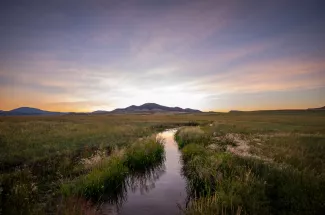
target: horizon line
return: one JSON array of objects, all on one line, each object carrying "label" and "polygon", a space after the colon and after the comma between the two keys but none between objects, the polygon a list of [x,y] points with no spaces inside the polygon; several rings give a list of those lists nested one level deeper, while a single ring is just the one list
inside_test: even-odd
[{"label": "horizon line", "polygon": [[[200,110],[198,111],[205,112],[225,112],[223,113],[230,112],[244,112],[263,111],[272,111],[299,110],[304,110],[313,109],[324,108],[325,106],[319,106],[319,107],[299,108],[270,108],[250,109],[230,109],[224,110],[226,109],[220,110],[215,109],[209,110],[203,110],[194,108],[190,108],[191,109]],[[105,111],[110,112],[116,109],[120,109],[120,107],[113,108],[112,110],[99,109],[93,110],[81,111],[75,110],[77,111],[68,111],[45,109],[36,107],[28,106],[21,106],[11,109],[0,109],[0,111],[4,111],[7,112],[20,108],[32,108],[44,111],[54,112],[67,113],[90,113],[98,111]],[[178,106],[165,106],[168,107],[180,107]],[[128,105],[130,106],[124,107],[126,108],[131,106],[133,105]],[[188,107],[184,108],[181,109],[184,109],[188,108]],[[135,105],[138,106],[142,106],[140,105]],[[147,103],[151,103],[153,102],[149,102]],[[154,103],[152,104],[156,104],[158,103]],[[164,106],[166,105],[162,105],[160,106]],[[146,103],[145,103],[143,104],[148,104]]]}]

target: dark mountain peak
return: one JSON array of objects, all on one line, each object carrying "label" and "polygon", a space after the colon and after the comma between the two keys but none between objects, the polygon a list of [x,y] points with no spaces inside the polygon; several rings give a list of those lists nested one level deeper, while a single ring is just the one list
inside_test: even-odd
[{"label": "dark mountain peak", "polygon": [[63,113],[57,112],[45,111],[37,108],[29,107],[21,107],[8,111],[3,111],[2,114],[7,115],[54,115],[61,114]]},{"label": "dark mountain peak", "polygon": [[142,108],[144,108],[153,109],[165,107],[165,106],[160,105],[155,103],[147,103],[143,104],[137,107]]},{"label": "dark mountain peak", "polygon": [[229,113],[232,113],[241,112],[243,111],[237,110],[230,110]]},{"label": "dark mountain peak", "polygon": [[162,106],[156,103],[145,103],[139,106],[144,106],[151,105]]},{"label": "dark mountain peak", "polygon": [[14,109],[9,112],[41,112],[44,110],[37,109],[39,108],[25,107],[21,107]]},{"label": "dark mountain peak", "polygon": [[134,105],[132,105],[126,108],[119,108],[112,111],[114,113],[125,113],[144,112],[201,112],[201,111],[188,108],[184,109],[179,107],[170,107],[161,105],[154,103],[145,103],[143,104],[138,106]]}]

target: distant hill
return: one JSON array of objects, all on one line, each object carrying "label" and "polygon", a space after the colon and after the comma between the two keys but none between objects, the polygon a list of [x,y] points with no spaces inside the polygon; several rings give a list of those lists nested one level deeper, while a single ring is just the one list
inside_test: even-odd
[{"label": "distant hill", "polygon": [[0,114],[3,115],[56,115],[63,114],[65,113],[57,112],[45,111],[40,109],[28,107],[21,107],[8,111],[1,111]]},{"label": "distant hill", "polygon": [[262,112],[260,113],[264,112],[266,113],[267,112],[277,112],[281,113],[282,111],[282,113],[287,112],[300,112],[304,111],[302,112],[309,111],[325,111],[325,106],[317,108],[300,109],[283,109],[267,110],[260,110],[246,111],[234,110],[230,110],[229,113],[233,113],[248,112]]},{"label": "distant hill", "polygon": [[230,110],[229,113],[234,113],[241,112],[243,111],[235,110]]},{"label": "distant hill", "polygon": [[102,110],[97,110],[90,113],[95,114],[101,114],[110,113],[110,111]]},{"label": "distant hill", "polygon": [[325,106],[317,108],[309,108],[306,110],[325,110]]},{"label": "distant hill", "polygon": [[186,108],[185,109],[178,107],[170,107],[164,106],[154,103],[146,103],[144,104],[139,106],[133,105],[130,106],[125,108],[119,108],[112,111],[112,113],[130,113],[149,112],[174,112],[193,113],[197,113],[202,111],[194,109]]}]

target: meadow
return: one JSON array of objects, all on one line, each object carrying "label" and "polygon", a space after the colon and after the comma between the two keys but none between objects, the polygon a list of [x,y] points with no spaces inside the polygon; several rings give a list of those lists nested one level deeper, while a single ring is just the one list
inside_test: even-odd
[{"label": "meadow", "polygon": [[171,114],[150,114],[35,116],[0,117],[0,214],[96,214],[96,203],[123,189],[126,178],[137,171],[144,171],[151,166],[163,162],[164,150],[162,142],[154,137],[156,133],[169,128],[182,127],[176,134],[176,139],[182,152],[184,169],[183,174],[188,179],[189,207],[182,211],[187,214],[318,214],[325,210],[325,114],[319,111],[299,112],[272,112]]},{"label": "meadow", "polygon": [[190,196],[189,206],[184,210],[184,214],[324,214],[325,207],[325,119],[322,113],[271,113],[240,113],[224,116],[208,125],[196,127],[183,127],[174,135],[182,152],[183,168],[183,174],[187,177]]},{"label": "meadow", "polygon": [[83,204],[88,209],[90,202],[96,202],[113,187],[123,188],[124,180],[135,170],[142,170],[163,160],[163,148],[162,143],[151,136],[164,129],[187,125],[192,125],[187,116],[176,117],[163,115],[67,115],[63,116],[13,116],[0,118],[0,196],[1,214],[84,214],[73,206]]}]

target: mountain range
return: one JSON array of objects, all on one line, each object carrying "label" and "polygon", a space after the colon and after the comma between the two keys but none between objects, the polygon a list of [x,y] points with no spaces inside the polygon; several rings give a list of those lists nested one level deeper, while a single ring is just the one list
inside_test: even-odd
[{"label": "mountain range", "polygon": [[[42,110],[37,108],[27,107],[21,107],[8,111],[0,110],[0,116],[7,115],[11,116],[16,115],[55,115],[76,114],[80,115],[87,114],[114,114],[137,113],[200,113],[201,111],[199,110],[187,108],[184,109],[179,107],[170,107],[161,105],[154,103],[147,103],[138,106],[132,105],[128,107],[124,108],[118,108],[112,111],[100,110],[95,111],[91,112],[78,113],[72,112],[57,112]],[[303,109],[289,110],[267,110],[270,111],[325,111],[325,105],[324,107],[314,108]],[[233,110],[229,112],[243,112],[238,110]]]},{"label": "mountain range", "polygon": [[112,113],[125,113],[144,112],[178,112],[193,113],[197,113],[202,111],[194,109],[186,108],[185,109],[178,107],[170,107],[164,106],[154,103],[146,103],[144,104],[139,106],[133,105],[130,106],[125,108],[119,108],[112,111]]},{"label": "mountain range", "polygon": [[[146,103],[144,104],[139,106],[133,105],[130,106],[125,108],[118,108],[112,111],[101,110],[93,111],[95,112],[83,113],[86,114],[96,114],[117,113],[145,113],[166,112],[191,113],[197,113],[202,111],[198,110],[187,108],[184,109],[179,107],[170,107],[164,106],[154,103]],[[56,112],[48,111],[30,107],[21,107],[8,111],[1,111],[0,109],[0,115],[58,115],[71,114],[69,113],[71,112]],[[72,114],[79,114],[77,113],[71,113]]]}]

